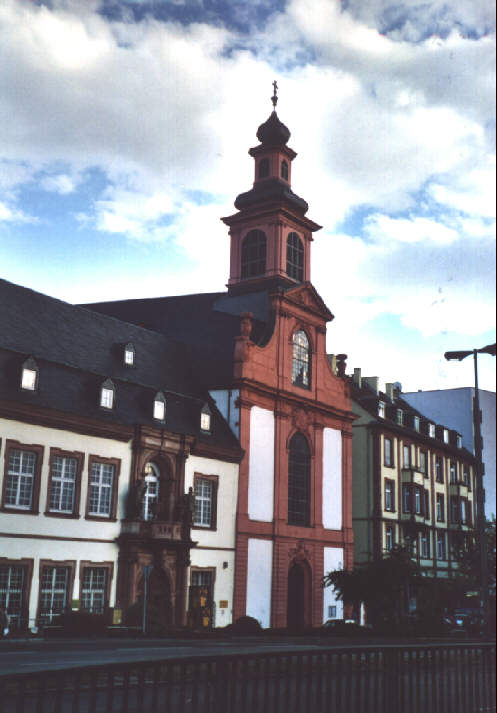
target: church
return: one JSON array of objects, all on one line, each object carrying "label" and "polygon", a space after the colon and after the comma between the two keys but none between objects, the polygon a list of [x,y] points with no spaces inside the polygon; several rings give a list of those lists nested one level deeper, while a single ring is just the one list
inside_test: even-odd
[{"label": "church", "polygon": [[295,152],[288,145],[290,132],[277,116],[275,91],[271,116],[257,129],[258,144],[248,151],[254,163],[253,188],[236,196],[234,214],[221,218],[230,234],[230,271],[226,292],[127,300],[74,306],[1,280],[0,356],[0,600],[21,627],[41,627],[66,608],[98,612],[114,608],[130,621],[145,596],[163,630],[175,626],[225,626],[245,614],[256,618],[263,627],[306,628],[343,615],[343,605],[321,584],[325,572],[353,564],[352,499],[352,411],[343,358],[336,367],[326,354],[326,325],[334,318],[311,283],[311,245],[319,226],[307,216],[308,204],[290,188]]}]

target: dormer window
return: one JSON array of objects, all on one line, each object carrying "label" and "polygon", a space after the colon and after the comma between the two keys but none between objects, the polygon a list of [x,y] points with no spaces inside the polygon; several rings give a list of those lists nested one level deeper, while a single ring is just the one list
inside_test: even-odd
[{"label": "dormer window", "polygon": [[435,438],[436,435],[436,431],[435,424],[431,423],[429,423],[428,428],[428,433],[429,437],[434,438]]},{"label": "dormer window", "polygon": [[21,389],[29,391],[34,391],[37,389],[38,381],[38,375],[39,371],[38,367],[32,356],[26,360],[22,366],[21,381]]},{"label": "dormer window", "polygon": [[403,413],[402,409],[397,409],[396,414],[396,420],[398,425],[403,425]]},{"label": "dormer window", "polygon": [[165,421],[166,405],[166,401],[164,396],[162,392],[158,392],[154,398],[153,415],[154,419],[161,421]]},{"label": "dormer window", "polygon": [[419,432],[420,426],[420,419],[418,416],[414,416],[414,429]]},{"label": "dormer window", "polygon": [[210,432],[211,428],[211,411],[206,403],[201,410],[200,419],[200,430],[204,432]]},{"label": "dormer window", "polygon": [[101,386],[100,399],[100,404],[101,408],[108,409],[110,410],[114,408],[115,394],[115,388],[113,382],[108,378]]},{"label": "dormer window", "polygon": [[133,366],[135,363],[135,349],[132,343],[127,343],[124,348],[124,364],[127,366]]},{"label": "dormer window", "polygon": [[458,434],[457,437],[457,448],[462,448],[462,436]]},{"label": "dormer window", "polygon": [[448,429],[444,429],[443,432],[443,440],[445,444],[449,443],[449,433]]},{"label": "dormer window", "polygon": [[378,416],[381,418],[385,418],[386,411],[386,407],[385,402],[381,401],[378,404]]}]

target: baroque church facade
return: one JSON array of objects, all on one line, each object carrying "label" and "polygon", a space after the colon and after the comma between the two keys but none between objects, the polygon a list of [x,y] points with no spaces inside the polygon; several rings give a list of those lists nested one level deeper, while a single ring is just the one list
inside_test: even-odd
[{"label": "baroque church facade", "polygon": [[[64,604],[89,601],[92,577],[97,583],[100,569],[106,569],[104,603],[130,612],[146,591],[156,614],[168,626],[222,626],[246,614],[257,618],[263,626],[303,628],[343,615],[342,603],[320,585],[327,570],[352,567],[352,419],[349,384],[342,364],[334,370],[326,354],[326,325],[334,318],[310,281],[312,235],[321,227],[307,217],[308,204],[291,190],[292,164],[297,154],[288,146],[290,133],[274,111],[257,131],[258,145],[248,151],[254,162],[254,187],[236,197],[234,214],[223,218],[231,239],[228,291],[72,306],[7,283],[1,285],[8,308],[3,317],[0,375],[2,486],[0,573],[0,601],[9,597],[10,580],[22,578],[22,615],[32,623],[47,621],[46,601],[56,601],[57,580]],[[33,387],[23,389],[23,380],[31,368]],[[38,556],[28,556],[33,543]]]}]

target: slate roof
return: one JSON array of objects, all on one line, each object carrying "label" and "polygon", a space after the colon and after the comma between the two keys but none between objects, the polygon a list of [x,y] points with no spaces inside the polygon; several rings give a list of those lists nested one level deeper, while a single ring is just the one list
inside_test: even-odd
[{"label": "slate roof", "polygon": [[[152,417],[153,398],[159,390],[166,395],[166,420],[163,427],[176,433],[194,435],[202,440],[231,447],[239,447],[236,439],[191,369],[187,346],[162,334],[80,306],[76,306],[0,279],[0,397],[8,400],[71,412],[97,419],[126,424],[159,425]],[[35,393],[19,390],[20,366],[29,355],[34,358],[40,370],[39,387]],[[116,408],[108,412],[99,407],[100,385],[109,377],[116,387]],[[200,409],[207,400],[213,413],[211,436],[199,431]],[[123,364],[123,348],[126,343],[132,343],[136,353],[136,364],[132,368]]]},{"label": "slate roof", "polygon": [[252,341],[263,345],[272,333],[273,319],[269,289],[246,293],[212,293],[107,302],[84,305],[88,309],[141,325],[175,339],[185,345],[192,369],[203,386],[210,389],[230,387],[232,381],[233,369],[234,339],[240,334],[240,314],[250,311],[253,315]]}]

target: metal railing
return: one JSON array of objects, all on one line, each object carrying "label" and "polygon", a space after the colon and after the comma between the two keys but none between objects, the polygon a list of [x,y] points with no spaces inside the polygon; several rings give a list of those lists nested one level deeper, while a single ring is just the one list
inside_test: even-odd
[{"label": "metal railing", "polygon": [[313,650],[195,657],[47,671],[0,677],[0,710],[4,713],[374,713],[496,713],[495,676],[495,643],[453,643],[445,645],[373,646],[338,648],[325,647]]}]

